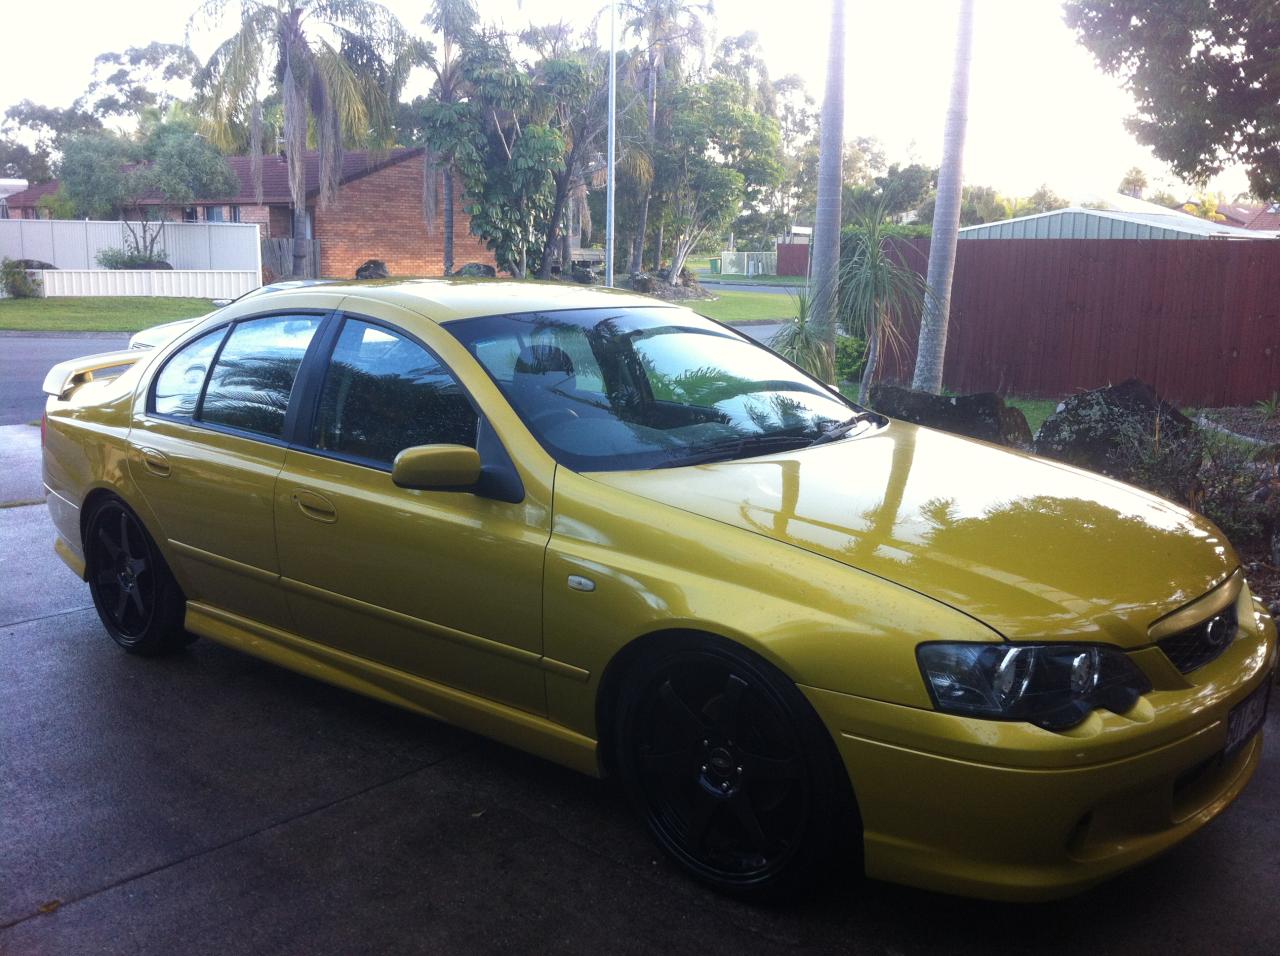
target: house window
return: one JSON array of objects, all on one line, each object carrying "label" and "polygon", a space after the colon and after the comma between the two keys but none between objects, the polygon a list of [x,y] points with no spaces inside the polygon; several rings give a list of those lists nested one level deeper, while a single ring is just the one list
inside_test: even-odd
[{"label": "house window", "polygon": [[198,209],[194,206],[189,206],[184,208],[182,214],[182,222],[198,222]]},{"label": "house window", "polygon": [[241,210],[239,206],[230,206],[230,221],[236,223],[241,222]]},{"label": "house window", "polygon": [[224,221],[224,209],[220,206],[212,206],[208,207],[204,207],[206,221],[211,222],[220,222]]}]

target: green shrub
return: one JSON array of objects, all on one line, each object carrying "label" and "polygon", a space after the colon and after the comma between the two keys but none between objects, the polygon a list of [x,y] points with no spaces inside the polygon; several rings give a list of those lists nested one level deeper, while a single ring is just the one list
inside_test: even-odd
[{"label": "green shrub", "polygon": [[140,251],[127,251],[123,249],[102,249],[95,257],[97,264],[102,268],[112,270],[143,269],[154,268],[157,263],[167,263],[167,254],[163,252],[158,252],[149,255]]},{"label": "green shrub", "polygon": [[41,283],[26,271],[19,262],[6,258],[0,264],[0,282],[6,294],[12,298],[30,298],[41,297]]},{"label": "green shrub", "polygon": [[837,382],[857,382],[861,380],[866,360],[866,343],[861,337],[841,335],[837,337],[835,362]]},{"label": "green shrub", "polygon": [[1266,530],[1280,528],[1280,496],[1268,494],[1267,479],[1275,454],[1275,448],[1250,445],[1228,436],[1206,431],[1204,435],[1204,460],[1199,473],[1199,500],[1192,503],[1204,514],[1216,523],[1230,540],[1237,542],[1253,541],[1261,538]]}]

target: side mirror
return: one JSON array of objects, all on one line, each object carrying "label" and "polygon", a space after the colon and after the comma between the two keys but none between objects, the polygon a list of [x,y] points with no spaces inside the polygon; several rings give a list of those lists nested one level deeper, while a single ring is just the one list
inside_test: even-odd
[{"label": "side mirror", "polygon": [[479,481],[481,470],[481,460],[477,450],[469,446],[449,444],[438,444],[410,447],[399,452],[393,462],[392,482],[399,487],[414,489],[460,490],[473,487]]}]

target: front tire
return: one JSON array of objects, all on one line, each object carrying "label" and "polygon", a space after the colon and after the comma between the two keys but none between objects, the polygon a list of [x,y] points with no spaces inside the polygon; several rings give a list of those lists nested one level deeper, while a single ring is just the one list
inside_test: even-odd
[{"label": "front tire", "polygon": [[695,635],[646,651],[623,688],[614,726],[616,765],[627,792],[660,847],[684,869],[721,892],[760,901],[793,895],[820,874],[836,849],[853,845],[861,830],[848,781],[827,731],[795,684],[770,664],[734,644],[710,636]]},{"label": "front tire", "polygon": [[174,652],[196,639],[184,630],[185,597],[155,544],[134,512],[118,498],[110,497],[94,506],[86,521],[84,541],[87,576],[95,608],[104,626],[114,641],[127,652],[147,656]]}]

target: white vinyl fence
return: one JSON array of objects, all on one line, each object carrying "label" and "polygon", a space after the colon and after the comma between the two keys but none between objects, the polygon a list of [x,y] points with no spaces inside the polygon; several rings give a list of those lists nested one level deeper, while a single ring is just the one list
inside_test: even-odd
[{"label": "white vinyl fence", "polygon": [[[40,273],[46,296],[106,295],[234,297],[261,285],[261,253],[258,224],[166,222],[155,249],[164,251],[173,270],[138,271],[102,270],[95,261],[99,251],[127,248],[126,224],[114,221],[28,220],[0,220],[0,258],[39,260],[57,267]],[[141,234],[139,224],[133,224],[134,230]]]},{"label": "white vinyl fence", "polygon": [[44,297],[99,296],[154,296],[208,298],[235,298],[261,286],[261,273],[254,271],[236,270],[66,270],[40,270],[34,274],[41,280]]},{"label": "white vinyl fence", "polygon": [[721,264],[721,273],[727,275],[777,275],[777,252],[737,252],[725,251],[720,254]]}]

